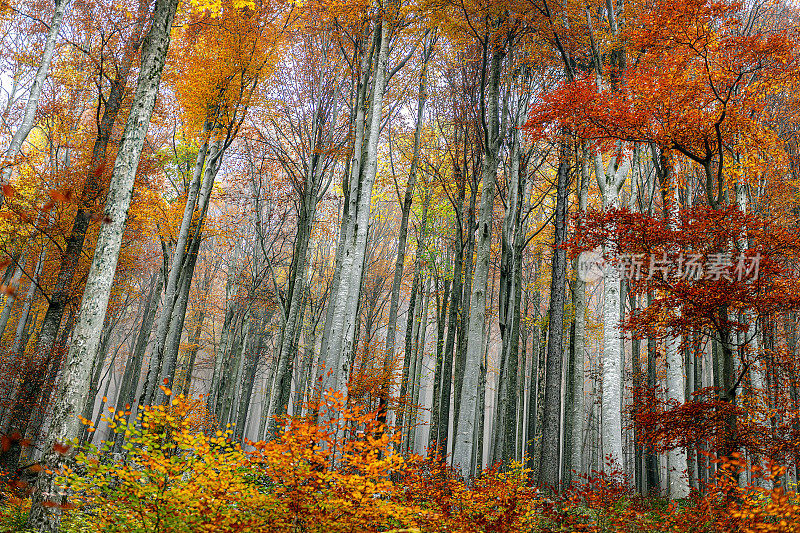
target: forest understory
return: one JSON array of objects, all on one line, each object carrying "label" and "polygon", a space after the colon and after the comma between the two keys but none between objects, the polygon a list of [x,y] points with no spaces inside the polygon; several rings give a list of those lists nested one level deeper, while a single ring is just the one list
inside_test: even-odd
[{"label": "forest understory", "polygon": [[793,0],[55,0],[0,0],[0,532],[442,532],[800,532],[800,6]]}]

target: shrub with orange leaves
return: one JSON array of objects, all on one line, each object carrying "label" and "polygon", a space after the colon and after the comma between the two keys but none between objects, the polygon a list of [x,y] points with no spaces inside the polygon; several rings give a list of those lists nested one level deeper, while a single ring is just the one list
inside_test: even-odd
[{"label": "shrub with orange leaves", "polygon": [[123,532],[230,532],[255,531],[288,532],[340,532],[383,531],[400,526],[413,525],[418,509],[398,502],[391,474],[404,471],[404,458],[393,452],[392,444],[399,439],[376,421],[376,415],[355,407],[344,407],[342,397],[332,394],[313,411],[318,416],[288,420],[282,435],[268,442],[249,443],[256,449],[247,453],[225,433],[204,434],[197,425],[196,403],[181,396],[170,405],[147,408],[140,414],[138,425],[127,425],[125,413],[118,413],[111,422],[113,431],[125,434],[125,458],[110,454],[111,443],[79,451],[72,466],[62,471],[61,483],[72,495],[66,507],[68,526],[81,531]]},{"label": "shrub with orange leaves", "polygon": [[459,475],[439,457],[424,459],[418,458],[412,461],[409,468],[400,482],[403,488],[399,495],[406,503],[425,509],[419,520],[423,531],[441,531],[465,533],[538,531],[541,516],[538,510],[542,499],[538,491],[527,483],[528,471],[515,462],[504,472],[495,467],[483,472],[468,485],[461,480]]},{"label": "shrub with orange leaves", "polygon": [[308,417],[288,419],[284,432],[273,441],[252,443],[257,450],[251,456],[279,507],[273,516],[272,531],[343,532],[382,531],[395,526],[413,526],[419,509],[399,502],[396,497],[397,487],[391,477],[402,475],[406,467],[404,457],[393,451],[393,444],[399,443],[399,434],[393,434],[377,420],[377,411],[370,412],[356,405],[346,405],[341,393],[324,394],[324,401],[313,404]]}]

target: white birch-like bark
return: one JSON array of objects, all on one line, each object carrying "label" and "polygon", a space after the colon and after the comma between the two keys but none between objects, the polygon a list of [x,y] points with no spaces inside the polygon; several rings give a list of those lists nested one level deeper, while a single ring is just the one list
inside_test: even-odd
[{"label": "white birch-like bark", "polygon": [[[620,291],[621,287],[619,272],[612,261],[605,261],[603,268],[603,285],[604,289],[603,326],[602,398],[601,405],[602,419],[603,469],[609,459],[613,467],[621,469],[623,464],[622,417],[622,335],[620,327],[621,316]],[[620,192],[630,168],[630,159],[624,154],[621,163],[614,155],[604,169],[600,148],[596,148],[594,154],[596,178],[602,195],[604,211],[617,207]],[[604,247],[604,256],[609,251]]]},{"label": "white birch-like bark", "polygon": [[[669,335],[665,341],[665,347],[667,399],[675,401],[681,404],[685,402],[686,380],[684,369],[684,359],[680,350],[681,336]],[[689,497],[690,489],[688,474],[687,454],[685,448],[676,448],[667,452],[667,470],[668,496],[672,499],[683,499]],[[669,207],[663,207],[667,210],[667,222],[673,230],[677,222],[678,212],[678,204],[677,193],[671,169],[663,169],[668,181]],[[681,313],[679,308],[676,313]]]},{"label": "white birch-like bark", "polygon": [[[38,109],[39,101],[55,50],[56,41],[60,30],[63,18],[70,0],[55,0],[55,9],[51,21],[42,56],[27,99],[22,121],[15,132],[9,145],[5,152],[4,157],[2,175],[0,179],[0,184],[8,184],[12,171],[12,163],[19,153],[24,143],[34,126],[36,113]],[[0,195],[0,205],[2,205],[4,196]]]},{"label": "white birch-like bark", "polygon": [[[345,232],[340,238],[341,253],[340,278],[330,301],[330,326],[326,325],[326,331],[322,351],[327,369],[332,371],[332,379],[324,379],[325,388],[330,387],[346,396],[350,357],[353,352],[357,319],[357,313],[366,248],[373,185],[377,171],[377,150],[379,137],[389,49],[389,24],[381,22],[375,31],[379,33],[379,49],[373,81],[369,129],[366,148],[366,158],[362,166],[356,159],[361,157],[361,147],[359,142],[354,148],[354,161],[351,167],[349,209],[348,216],[352,218],[349,224],[343,224]],[[359,115],[363,116],[363,111],[358,111]]]},{"label": "white birch-like bark", "polygon": [[[571,455],[570,463],[572,468],[579,474],[583,473],[583,451],[584,401],[584,356],[586,341],[586,281],[577,276],[574,282],[573,296],[574,316],[575,323],[574,342],[575,358],[571,384],[572,392],[572,404],[569,409],[572,449],[568,451]],[[585,213],[588,202],[588,191],[590,175],[589,158],[589,151],[584,148],[582,154],[580,181],[578,189],[578,205],[580,213]],[[574,267],[577,273],[577,257]]]},{"label": "white birch-like bark", "polygon": [[170,41],[170,32],[178,0],[165,0],[156,3],[152,25],[145,40],[139,77],[130,112],[120,145],[112,177],[105,211],[106,223],[101,227],[71,343],[53,407],[50,430],[45,443],[44,470],[37,481],[37,488],[29,517],[29,527],[41,533],[58,531],[59,517],[52,509],[42,505],[43,500],[54,496],[53,475],[45,472],[57,470],[61,456],[54,448],[55,443],[65,443],[77,437],[81,421],[74,415],[82,412],[87,399],[91,369],[98,346],[116,268],[139,160],[158,91],[163,67]]},{"label": "white birch-like bark", "polygon": [[[685,403],[685,378],[682,354],[680,348],[681,338],[677,336],[669,335],[665,342],[666,361],[667,371],[666,377],[667,385],[667,398],[681,403]],[[677,448],[667,452],[668,484],[668,494],[671,499],[682,499],[688,497],[690,491],[686,451],[684,448]]]},{"label": "white birch-like bark", "polygon": [[[503,57],[502,51],[494,51],[491,56],[488,75],[485,118],[486,126],[485,138],[488,142],[485,151],[482,168],[481,206],[476,239],[476,260],[470,300],[470,309],[466,358],[461,392],[459,413],[453,451],[453,466],[459,469],[462,475],[466,478],[470,475],[473,456],[474,434],[482,351],[482,339],[485,331],[486,297],[492,229],[492,222],[499,149],[501,141],[499,118],[499,95],[500,73]],[[447,420],[442,420],[441,424],[447,424]]]}]

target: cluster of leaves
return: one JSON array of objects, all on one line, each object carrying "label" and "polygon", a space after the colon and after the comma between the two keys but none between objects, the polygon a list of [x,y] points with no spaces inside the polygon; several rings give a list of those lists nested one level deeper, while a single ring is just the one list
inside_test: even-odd
[{"label": "cluster of leaves", "polygon": [[[602,533],[661,533],[674,532],[715,533],[721,531],[747,533],[778,532],[796,532],[800,524],[800,503],[795,492],[789,492],[778,482],[786,469],[769,464],[766,468],[750,464],[736,453],[729,458],[714,459],[719,475],[699,492],[695,491],[689,499],[677,502],[637,495],[617,472],[593,472],[554,500],[543,500],[539,531],[547,532],[566,531]],[[735,480],[748,469],[753,483],[741,487]]]},{"label": "cluster of leaves", "polygon": [[114,432],[125,434],[124,454],[111,454],[111,443],[79,450],[72,465],[63,469],[60,481],[70,495],[66,521],[74,530],[113,532],[161,531],[165,532],[240,531],[301,531],[338,532],[387,530],[399,524],[413,524],[417,509],[394,501],[395,487],[390,474],[404,471],[404,457],[392,452],[392,443],[398,439],[376,421],[376,414],[344,406],[342,397],[330,396],[307,418],[289,420],[281,436],[268,442],[247,443],[256,449],[248,452],[230,438],[230,432],[200,432],[193,402],[180,396],[169,405],[144,409],[136,424],[126,424],[127,413],[117,413],[111,422]]},{"label": "cluster of leaves", "polygon": [[90,446],[76,455],[74,465],[63,471],[63,484],[71,491],[73,503],[93,531],[237,531],[265,524],[271,507],[269,500],[251,481],[249,457],[222,432],[206,435],[192,430],[192,418],[188,416],[189,405],[179,397],[168,407],[161,406],[148,409],[141,414],[136,425],[126,425],[124,412],[115,417],[115,431],[126,433],[125,457],[113,457],[108,443],[100,447]]},{"label": "cluster of leaves", "polygon": [[398,498],[409,505],[418,507],[424,511],[420,513],[419,523],[424,531],[481,532],[503,532],[536,531],[541,516],[538,510],[539,492],[528,483],[528,472],[517,463],[512,464],[507,471],[501,472],[496,466],[481,473],[468,488],[457,473],[438,457],[414,458],[400,482],[402,489],[398,491]]},{"label": "cluster of leaves", "polygon": [[257,450],[249,456],[276,505],[271,526],[273,531],[305,531],[338,532],[384,530],[399,524],[413,525],[418,511],[415,507],[397,502],[394,497],[397,488],[391,477],[403,474],[407,466],[402,455],[393,452],[393,444],[399,443],[399,433],[391,434],[377,419],[377,412],[368,412],[357,406],[346,406],[341,392],[326,395],[325,402],[315,402],[307,417],[290,419],[280,437],[271,441],[252,443]]},{"label": "cluster of leaves", "polygon": [[[586,476],[557,496],[531,486],[528,470],[516,463],[503,472],[496,467],[486,470],[468,484],[439,457],[403,457],[392,449],[399,437],[378,421],[377,414],[349,404],[336,393],[310,404],[308,417],[286,419],[280,436],[267,442],[247,442],[254,449],[248,452],[231,440],[229,433],[201,431],[192,401],[179,396],[170,405],[143,410],[136,424],[126,424],[126,413],[117,413],[112,422],[115,432],[125,434],[124,454],[112,455],[108,446],[80,449],[59,479],[70,499],[62,505],[67,531],[184,532],[206,531],[349,532],[353,531],[529,532],[689,532],[738,531],[748,533],[775,531],[797,532],[800,521],[800,500],[779,483],[785,470],[774,464],[751,465],[737,455],[715,461],[720,474],[687,501],[673,502],[636,495],[628,481],[612,468]],[[0,507],[0,526],[21,530],[29,503],[24,498],[7,497]],[[754,483],[741,488],[734,480],[743,469],[749,469]]]}]

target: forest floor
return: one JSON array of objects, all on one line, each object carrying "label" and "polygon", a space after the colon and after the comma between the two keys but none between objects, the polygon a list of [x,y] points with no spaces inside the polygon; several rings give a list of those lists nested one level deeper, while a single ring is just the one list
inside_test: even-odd
[{"label": "forest floor", "polygon": [[[147,409],[136,424],[127,425],[123,417],[115,418],[114,432],[125,435],[124,454],[111,454],[110,444],[64,447],[65,461],[57,481],[63,490],[44,505],[62,516],[63,532],[261,532],[314,533],[377,532],[492,532],[703,533],[734,532],[751,533],[800,531],[800,498],[795,490],[785,490],[779,482],[785,470],[776,467],[764,473],[751,472],[752,485],[742,486],[732,481],[734,476],[718,475],[700,491],[693,491],[690,498],[678,501],[637,495],[629,482],[600,472],[585,476],[557,494],[533,486],[531,472],[514,463],[505,470],[489,469],[467,483],[443,460],[396,453],[397,438],[376,422],[375,414],[343,410],[341,418],[295,419],[288,421],[281,434],[268,442],[237,444],[231,432],[199,430],[189,402],[178,399],[172,406]],[[35,487],[17,478],[4,486],[0,506],[0,531],[23,531]],[[743,462],[717,462],[717,473],[747,468]]]}]

